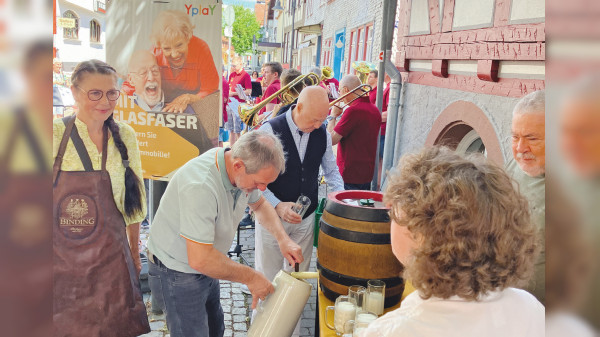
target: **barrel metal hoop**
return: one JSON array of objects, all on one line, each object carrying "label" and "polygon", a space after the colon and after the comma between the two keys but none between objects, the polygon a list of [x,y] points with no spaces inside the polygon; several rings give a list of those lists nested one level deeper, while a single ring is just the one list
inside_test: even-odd
[{"label": "barrel metal hoop", "polygon": [[[367,282],[370,280],[345,275],[337,273],[326,268],[321,265],[317,259],[317,268],[320,272],[321,276],[333,282],[343,285],[347,286],[356,285],[361,285],[367,288]],[[400,285],[404,283],[403,279],[399,277],[392,278],[380,278],[380,280],[384,281],[387,288],[389,288]]]},{"label": "barrel metal hoop", "polygon": [[360,207],[352,206],[337,200],[328,199],[325,208],[326,211],[334,215],[344,218],[361,221],[374,222],[390,222],[390,218],[387,210],[379,208]]},{"label": "barrel metal hoop", "polygon": [[382,245],[387,244],[391,244],[391,238],[389,233],[369,233],[353,231],[345,229],[341,229],[333,226],[328,223],[322,218],[320,220],[320,227],[322,232],[334,238],[346,241],[358,243],[369,244],[377,244]]}]

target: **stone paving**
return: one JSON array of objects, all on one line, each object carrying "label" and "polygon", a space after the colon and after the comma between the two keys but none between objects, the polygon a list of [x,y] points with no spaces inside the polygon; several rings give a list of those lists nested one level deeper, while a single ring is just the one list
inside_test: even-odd
[{"label": "stone paving", "polygon": [[[223,280],[220,281],[221,291],[221,304],[223,308],[225,319],[225,330],[224,337],[246,337],[248,329],[250,325],[251,307],[252,299],[250,295],[243,294],[240,288],[241,284]],[[310,298],[302,313],[301,322],[300,337],[315,337],[315,319],[317,310],[316,305],[316,295],[317,279],[306,280],[312,284],[313,288]],[[144,296],[151,328],[151,332],[141,336],[152,337],[170,337],[166,324],[166,318],[164,314],[156,315],[151,312],[150,294],[146,293]],[[241,230],[240,239],[243,250],[242,255],[250,266],[254,267],[254,229]],[[309,271],[316,271],[316,249],[313,249],[313,253],[310,265]],[[145,247],[149,229],[142,228],[141,233],[142,246]],[[321,185],[320,192],[320,197],[324,196],[326,192],[325,185]],[[231,258],[239,262],[243,262],[243,259],[235,256]],[[237,244],[237,236],[232,245],[231,250],[235,248]]]}]

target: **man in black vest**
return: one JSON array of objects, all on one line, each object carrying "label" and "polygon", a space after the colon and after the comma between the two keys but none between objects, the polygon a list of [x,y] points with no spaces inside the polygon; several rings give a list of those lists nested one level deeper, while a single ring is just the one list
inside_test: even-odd
[{"label": "man in black vest", "polygon": [[[286,155],[286,169],[262,194],[275,208],[290,238],[301,246],[304,260],[300,265],[300,271],[307,271],[309,266],[312,253],[314,216],[314,211],[318,203],[318,183],[319,167],[322,167],[325,178],[333,191],[344,190],[343,183],[331,146],[331,137],[323,124],[328,114],[329,104],[326,90],[315,85],[304,89],[298,98],[298,103],[285,113],[264,124],[259,130],[279,135]],[[276,238],[257,224],[255,237],[256,243],[256,269],[272,280],[278,271],[283,268],[290,270],[294,266],[289,266],[281,254]],[[292,207],[301,194],[310,198],[310,205],[303,218],[293,211]]]}]

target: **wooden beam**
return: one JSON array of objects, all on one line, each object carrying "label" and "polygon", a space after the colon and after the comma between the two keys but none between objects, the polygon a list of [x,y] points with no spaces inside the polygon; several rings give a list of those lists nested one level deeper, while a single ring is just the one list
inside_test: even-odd
[{"label": "wooden beam", "polygon": [[436,77],[429,72],[414,72],[403,73],[403,78],[404,82],[458,90],[491,95],[519,98],[531,92],[544,89],[545,85],[544,80],[501,78],[496,82],[483,81],[474,76],[459,75],[449,74],[447,78]]},{"label": "wooden beam", "polygon": [[432,60],[432,73],[434,76],[441,77],[445,78],[448,77],[448,60],[444,59],[442,60]]}]

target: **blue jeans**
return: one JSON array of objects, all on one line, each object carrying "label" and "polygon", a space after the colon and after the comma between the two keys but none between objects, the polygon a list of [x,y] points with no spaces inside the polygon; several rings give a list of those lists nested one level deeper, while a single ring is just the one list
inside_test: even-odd
[{"label": "blue jeans", "polygon": [[347,190],[370,190],[371,188],[371,182],[367,182],[369,183],[360,184],[356,184],[344,183],[344,189]]},{"label": "blue jeans", "polygon": [[220,301],[220,290],[219,281],[202,274],[183,273],[167,268],[156,258],[149,263],[149,284],[152,294],[160,307],[165,310],[168,328],[172,337],[222,337],[224,333],[224,316]]}]

